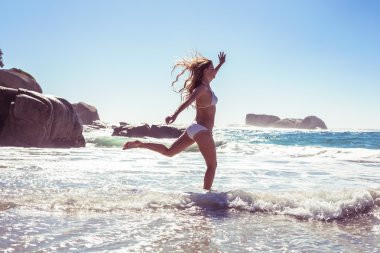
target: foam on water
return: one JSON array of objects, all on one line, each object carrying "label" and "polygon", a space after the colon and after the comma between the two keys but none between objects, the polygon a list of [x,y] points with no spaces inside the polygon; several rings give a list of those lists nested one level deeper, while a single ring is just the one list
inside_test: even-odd
[{"label": "foam on water", "polygon": [[311,192],[296,191],[286,192],[249,192],[238,190],[225,192],[173,193],[156,192],[148,191],[108,188],[95,190],[80,190],[40,191],[38,195],[32,192],[16,197],[8,197],[6,201],[0,203],[1,210],[18,207],[24,207],[31,209],[50,211],[75,212],[84,212],[123,213],[133,211],[140,211],[152,209],[174,209],[194,211],[210,210],[215,211],[229,209],[237,211],[260,212],[271,214],[289,215],[301,219],[330,220],[354,217],[373,211],[377,212],[380,205],[380,189],[325,191],[320,190]]},{"label": "foam on water", "polygon": [[[147,138],[132,138],[117,136],[111,136],[111,130],[109,129],[102,130],[92,131],[85,133],[86,137],[87,145],[90,146],[109,148],[121,148],[126,141],[141,140],[139,141],[148,142],[161,143],[167,146],[169,146],[176,140],[171,138],[169,139],[158,139],[146,137]],[[192,145],[184,152],[191,152],[198,151],[198,147],[196,145]],[[215,140],[215,144],[217,148],[226,144],[226,142],[222,140]]]},{"label": "foam on water", "polygon": [[[345,131],[341,132],[321,131],[310,131],[288,130],[284,133],[278,130],[253,130],[248,128],[224,130],[217,129],[215,135],[215,142],[218,152],[230,153],[232,152],[250,155],[265,156],[271,155],[276,156],[280,155],[285,158],[306,158],[310,157],[325,158],[344,160],[348,160],[353,162],[373,164],[380,164],[380,132],[351,132]],[[102,129],[104,130],[92,131],[85,133],[88,146],[111,148],[121,148],[126,141],[139,139],[145,142],[150,142],[161,143],[169,147],[173,143],[174,139],[134,138],[130,138],[115,136],[111,136],[113,129]],[[277,143],[272,139],[281,138],[290,139],[285,135],[290,135],[293,140],[281,143]],[[198,151],[198,147],[194,144],[188,148],[185,152],[191,152]],[[342,143],[334,145],[330,143],[338,141],[335,139],[341,139]],[[356,142],[366,144],[355,145]],[[322,140],[317,136],[323,135]]]},{"label": "foam on water", "polygon": [[332,191],[302,192],[289,192],[273,194],[274,193],[258,193],[230,192],[229,206],[240,209],[252,211],[259,211],[277,214],[282,214],[294,216],[301,219],[329,220],[347,218],[366,213],[379,207],[380,195],[379,189],[375,190],[354,190]]},{"label": "foam on water", "polygon": [[322,130],[316,130],[278,129],[260,129],[248,127],[238,128],[216,129],[215,134],[220,136],[228,142],[235,141],[239,143],[262,144],[270,144],[286,146],[313,146],[337,148],[355,148],[380,149],[380,131],[344,131]]}]

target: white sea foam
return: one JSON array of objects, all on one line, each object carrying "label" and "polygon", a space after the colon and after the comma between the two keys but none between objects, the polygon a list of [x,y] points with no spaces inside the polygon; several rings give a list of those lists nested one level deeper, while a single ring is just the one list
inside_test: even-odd
[{"label": "white sea foam", "polygon": [[231,152],[240,153],[245,155],[266,156],[266,157],[271,156],[280,157],[285,159],[302,158],[325,158],[332,159],[368,162],[369,163],[380,163],[380,150],[365,149],[359,148],[339,148],[325,147],[303,146],[285,146],[270,144],[246,144],[234,142],[222,142],[218,150],[220,152],[230,153]]},{"label": "white sea foam", "polygon": [[[380,150],[376,149],[352,148],[340,148],[316,146],[290,146],[270,144],[254,143],[249,143],[242,141],[243,135],[241,137],[238,141],[229,141],[221,134],[216,134],[215,141],[218,152],[225,153],[233,153],[266,157],[270,156],[281,157],[285,159],[304,158],[323,158],[352,161],[353,162],[375,164],[380,164]],[[86,133],[86,139],[89,147],[93,146],[98,147],[102,147],[121,148],[126,141],[138,139],[147,142],[161,143],[169,147],[174,141],[174,139],[137,138],[130,138],[115,136],[111,136],[112,132],[112,129],[104,129]],[[188,152],[199,151],[195,143],[186,150]],[[272,132],[272,130],[262,130],[265,131]],[[234,130],[239,131],[239,129],[234,128]],[[259,136],[256,138],[264,138]]]},{"label": "white sea foam", "polygon": [[8,198],[6,202],[0,203],[0,207],[12,208],[19,207],[49,211],[78,212],[111,212],[115,213],[147,210],[152,209],[175,209],[192,211],[197,210],[209,210],[216,211],[226,209],[233,209],[239,211],[258,212],[262,213],[288,215],[303,219],[328,220],[348,218],[378,210],[380,206],[380,189],[355,190],[325,191],[320,190],[311,192],[296,191],[288,192],[248,192],[239,190],[224,192],[172,193],[119,189],[108,189],[95,190],[82,190],[42,191],[37,195],[31,192],[15,198]]}]

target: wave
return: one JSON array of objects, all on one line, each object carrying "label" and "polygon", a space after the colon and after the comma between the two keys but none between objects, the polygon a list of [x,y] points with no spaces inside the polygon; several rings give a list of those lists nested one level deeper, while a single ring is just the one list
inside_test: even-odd
[{"label": "wave", "polygon": [[[251,144],[232,142],[227,142],[223,140],[216,140],[215,144],[218,152],[223,153],[238,153],[247,155],[266,156],[274,156],[278,157],[280,153],[282,158],[287,158],[291,159],[296,158],[308,158],[312,157],[323,158],[329,158],[338,159],[349,162],[367,164],[373,164],[375,165],[380,163],[380,153],[378,150],[364,149],[349,149],[314,147],[302,147],[292,146],[294,147],[266,144]],[[130,138],[110,136],[100,136],[88,141],[88,144],[96,147],[105,148],[121,148],[126,141],[131,140],[136,140]],[[162,143],[168,147],[173,143],[174,139],[157,139],[148,138],[139,140],[147,142]],[[196,143],[185,150],[185,152],[198,152],[199,150]]]},{"label": "wave", "polygon": [[379,212],[380,202],[380,189],[357,190],[323,191],[305,192],[299,191],[274,193],[270,192],[248,192],[240,190],[235,190],[224,192],[165,193],[152,191],[109,189],[105,192],[74,191],[64,192],[51,192],[41,195],[26,196],[21,199],[5,202],[3,210],[14,207],[23,207],[68,212],[99,212],[104,213],[123,212],[164,209],[171,209],[192,212],[230,210],[254,213],[258,212],[276,215],[288,215],[300,219],[308,219],[326,221],[350,218],[373,212]]},{"label": "wave", "polygon": [[277,159],[283,159],[288,160],[313,158],[324,159],[331,159],[355,163],[360,163],[366,165],[370,165],[377,166],[380,162],[380,150],[352,148],[338,148],[318,147],[310,146],[306,147],[298,146],[285,146],[270,144],[248,144],[232,142],[223,142],[216,151],[219,153],[237,153],[249,156],[255,156],[256,159],[261,158],[267,159],[274,156]]},{"label": "wave", "polygon": [[[175,140],[176,139],[165,139],[143,138],[130,138],[114,136],[98,136],[87,140],[87,144],[88,143],[95,146],[95,147],[110,148],[121,148],[124,144],[126,141],[133,140],[140,140],[144,142],[162,143],[163,144],[169,147]],[[192,145],[186,150],[184,151],[190,152],[194,152],[199,150],[197,146],[198,145]],[[226,144],[226,142],[224,141],[215,141],[216,148]]]},{"label": "wave", "polygon": [[[258,130],[247,128],[216,128],[214,132],[214,137],[218,147],[228,143],[231,146],[238,147],[242,153],[258,145],[278,146],[287,147],[302,147],[352,149],[380,150],[380,132],[356,132],[352,131],[346,132],[320,131],[282,130]],[[170,145],[175,139],[134,138],[129,138],[117,136],[112,136],[112,129],[101,129],[84,133],[87,143],[96,147],[121,147],[125,141],[139,139]]]},{"label": "wave", "polygon": [[96,147],[115,148],[117,147],[120,148],[123,146],[126,141],[126,139],[122,137],[108,136],[99,136],[101,137],[97,137],[91,140],[88,140],[87,143],[90,143],[96,146]]},{"label": "wave", "polygon": [[364,132],[352,131],[336,131],[296,130],[249,129],[245,128],[227,128],[223,129],[215,129],[215,136],[223,139],[228,142],[232,142],[250,144],[271,144],[285,146],[310,146],[319,147],[342,148],[380,149],[380,132],[376,131],[369,132],[369,131]]},{"label": "wave", "polygon": [[227,193],[227,204],[228,208],[233,208],[239,210],[243,210],[251,212],[261,212],[294,216],[300,219],[311,219],[328,221],[331,220],[348,218],[367,213],[377,207],[380,207],[380,191],[372,190],[353,190],[349,191],[336,191],[330,192],[326,191],[310,192],[290,192],[274,194],[272,193],[252,193],[241,191],[233,191]]}]

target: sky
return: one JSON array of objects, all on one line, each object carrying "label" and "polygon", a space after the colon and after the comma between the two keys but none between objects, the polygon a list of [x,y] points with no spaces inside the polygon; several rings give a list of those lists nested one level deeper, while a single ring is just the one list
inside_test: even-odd
[{"label": "sky", "polygon": [[[213,61],[217,65],[219,51],[227,53],[226,61],[211,85],[219,100],[217,107],[216,126],[235,124],[244,125],[247,113],[276,115],[282,118],[303,118],[310,115],[320,117],[331,129],[380,129],[380,1],[361,0],[264,0],[194,0],[190,1],[152,0],[56,0],[0,0],[0,47],[3,51],[4,69],[19,68],[33,75],[41,86],[44,93],[62,97],[73,103],[82,101],[97,107],[101,120],[109,122],[149,123],[164,123],[165,117],[174,113],[181,101],[179,95],[172,90],[171,83],[174,79],[171,70],[177,59],[188,56],[195,50]],[[194,120],[195,110],[190,107],[178,117],[176,123],[189,124]]]}]

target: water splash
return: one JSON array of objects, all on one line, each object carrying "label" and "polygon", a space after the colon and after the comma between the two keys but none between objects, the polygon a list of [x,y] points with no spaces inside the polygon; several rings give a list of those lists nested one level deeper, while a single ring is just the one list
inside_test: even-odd
[{"label": "water splash", "polygon": [[166,193],[150,191],[133,190],[120,190],[114,189],[106,193],[97,191],[70,191],[50,192],[43,195],[29,195],[19,199],[13,199],[0,205],[9,207],[24,206],[34,209],[51,210],[66,212],[88,212],[113,213],[164,209],[173,209],[195,211],[206,210],[210,211],[231,210],[255,213],[257,212],[275,215],[287,215],[302,219],[310,219],[326,221],[353,217],[380,209],[380,189],[354,190],[345,189],[338,191],[320,191],[304,192],[300,191],[284,192],[259,192],[255,193],[238,190],[223,192],[177,193]]}]

